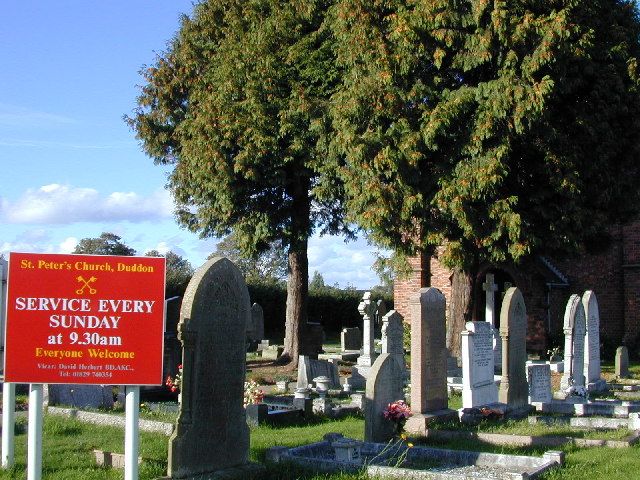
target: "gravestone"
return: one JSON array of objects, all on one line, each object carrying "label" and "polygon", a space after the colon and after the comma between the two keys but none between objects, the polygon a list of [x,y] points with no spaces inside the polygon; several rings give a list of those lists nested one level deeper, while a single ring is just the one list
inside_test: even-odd
[{"label": "gravestone", "polygon": [[431,287],[422,289],[410,299],[409,308],[411,316],[411,403],[412,415],[407,422],[406,431],[424,435],[428,423],[433,420],[447,417],[455,418],[456,412],[448,409],[447,372],[446,326],[445,307],[446,301],[444,296],[437,288]]},{"label": "gravestone", "polygon": [[253,336],[249,339],[253,341],[258,342],[264,339],[264,315],[262,307],[258,303],[254,303],[251,308],[251,332]]},{"label": "gravestone", "polygon": [[462,332],[462,355],[463,383],[462,396],[463,408],[469,408],[496,403],[498,399],[498,390],[494,378],[493,333],[493,327],[487,322],[467,322],[466,330]]},{"label": "gravestone", "polygon": [[495,323],[495,293],[498,289],[498,285],[494,281],[494,274],[488,272],[485,277],[485,281],[482,285],[482,287],[485,292],[485,321],[489,323],[492,327],[492,336],[493,334],[492,346],[494,358],[494,368],[500,371],[502,359],[502,347],[500,335]]},{"label": "gravestone", "polygon": [[304,333],[301,348],[301,353],[310,356],[314,358],[318,358],[318,355],[323,352],[323,344],[325,340],[325,334],[321,323],[311,322],[307,322],[304,326]]},{"label": "gravestone", "polygon": [[300,355],[299,358],[298,367],[297,388],[306,388],[313,383],[313,379],[315,378],[324,376],[329,378],[330,389],[339,389],[341,388],[337,364],[324,360],[315,359],[305,355]]},{"label": "gravestone", "polygon": [[606,388],[606,383],[601,377],[600,350],[600,337],[599,332],[600,326],[599,309],[597,299],[595,293],[589,290],[583,294],[582,299],[586,322],[584,369],[585,382],[589,390],[598,391],[602,390]]},{"label": "gravestone", "polygon": [[564,391],[571,386],[585,386],[584,367],[585,339],[586,330],[585,313],[581,297],[573,293],[569,299],[565,310],[563,331],[565,335],[565,347],[564,372],[561,379],[561,390]]},{"label": "gravestone", "polygon": [[626,346],[621,346],[616,349],[615,362],[615,372],[616,378],[629,378],[629,361],[628,350]]},{"label": "gravestone", "polygon": [[102,408],[111,409],[114,403],[112,387],[103,385],[83,385],[61,384],[52,384],[48,386],[48,404],[52,406],[61,405],[79,408]]},{"label": "gravestone", "polygon": [[366,379],[376,357],[374,346],[374,318],[377,307],[376,303],[372,302],[370,292],[365,292],[361,301],[358,306],[358,311],[363,317],[363,336],[362,353],[357,359],[357,363],[352,369],[352,374],[349,381],[353,388],[364,388],[366,384]]},{"label": "gravestone", "polygon": [[400,400],[404,400],[402,373],[397,362],[391,354],[386,353],[379,356],[374,363],[366,383],[364,410],[365,418],[365,442],[386,442],[394,436],[395,426],[392,421],[384,418],[383,413],[388,404]]},{"label": "gravestone", "polygon": [[374,316],[374,324],[381,329],[383,317],[388,313],[388,309],[383,299],[379,299],[376,303],[376,310]]},{"label": "gravestone", "polygon": [[551,374],[550,365],[546,364],[531,364],[527,366],[527,374],[529,390],[528,399],[528,403],[536,402],[549,403],[552,401],[551,380]]},{"label": "gravestone", "polygon": [[240,270],[226,258],[213,258],[197,270],[189,283],[183,299],[179,328],[179,338],[183,346],[183,371],[180,406],[176,427],[169,441],[168,470],[169,478],[178,479],[200,478],[233,472],[241,478],[258,468],[248,463],[249,433],[243,404],[245,373],[245,344],[247,324],[250,320],[251,310],[248,291]]},{"label": "gravestone", "polygon": [[344,328],[341,332],[341,351],[345,352],[348,351],[355,351],[359,350],[362,346],[362,333],[359,327],[354,327],[352,328]]},{"label": "gravestone", "polygon": [[502,373],[499,394],[499,401],[506,404],[512,409],[517,409],[528,406],[528,386],[525,367],[527,358],[526,345],[527,319],[525,302],[519,289],[515,287],[510,287],[505,294],[500,313],[500,334],[502,338]]},{"label": "gravestone", "polygon": [[381,330],[382,338],[382,349],[381,353],[387,353],[392,355],[394,359],[398,362],[400,371],[403,372],[403,380],[407,375],[404,357],[404,345],[403,341],[404,331],[404,319],[396,310],[392,310],[385,314],[382,320],[382,326]]},{"label": "gravestone", "polygon": [[7,286],[8,266],[8,261],[2,257],[0,257],[0,373],[4,374],[4,348],[6,317],[5,319],[6,311]]}]

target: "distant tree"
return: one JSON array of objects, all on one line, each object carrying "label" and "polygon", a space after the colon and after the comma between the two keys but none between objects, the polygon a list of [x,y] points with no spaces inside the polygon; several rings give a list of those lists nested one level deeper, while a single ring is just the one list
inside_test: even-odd
[{"label": "distant tree", "polygon": [[208,257],[222,256],[227,258],[235,263],[244,275],[247,282],[256,283],[277,283],[286,279],[287,273],[287,252],[280,241],[271,242],[269,248],[252,256],[245,254],[238,245],[235,233],[231,233],[220,240],[216,246],[215,252]]},{"label": "distant tree", "polygon": [[136,254],[135,249],[129,247],[121,241],[121,237],[112,233],[105,232],[96,238],[83,238],[76,246],[73,252],[75,254],[115,255],[126,256],[132,256]]},{"label": "distant tree", "polygon": [[445,247],[441,260],[454,269],[453,287],[460,295],[452,299],[448,342],[457,351],[463,323],[471,318],[474,285],[481,262],[516,262],[536,253],[557,254],[575,252],[612,222],[623,221],[638,211],[640,172],[640,86],[638,72],[640,25],[635,2],[624,0],[596,0],[428,2],[340,0],[336,25],[340,65],[345,68],[344,85],[335,97],[335,145],[346,156],[341,168],[350,212],[379,244],[399,252],[431,254],[437,244]]},{"label": "distant tree", "polygon": [[143,72],[146,83],[138,100],[139,109],[129,121],[147,154],[159,164],[173,166],[168,183],[177,205],[177,218],[181,224],[204,237],[221,236],[234,232],[239,247],[249,258],[269,249],[272,242],[280,241],[288,256],[288,281],[285,347],[281,362],[291,361],[296,366],[307,316],[308,280],[307,242],[314,230],[338,233],[344,229],[340,182],[324,165],[332,132],[328,110],[329,98],[341,82],[336,68],[332,34],[325,21],[334,0],[301,1],[265,0],[248,2],[243,0],[206,0],[196,5],[191,18],[185,16],[173,41],[152,67]]},{"label": "distant tree", "polygon": [[322,290],[326,288],[326,285],[323,277],[321,273],[317,271],[314,271],[311,281],[309,283],[309,290],[314,290],[318,291]]},{"label": "distant tree", "polygon": [[160,257],[166,257],[166,274],[165,297],[169,298],[183,295],[194,272],[193,268],[189,261],[183,257],[169,250],[166,254],[162,254],[156,250],[146,252],[145,256]]}]

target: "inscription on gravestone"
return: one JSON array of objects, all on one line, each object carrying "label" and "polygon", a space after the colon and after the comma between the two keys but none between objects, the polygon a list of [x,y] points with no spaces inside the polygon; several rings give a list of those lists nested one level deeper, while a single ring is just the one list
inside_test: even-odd
[{"label": "inscription on gravestone", "polygon": [[498,391],[494,381],[493,330],[490,324],[486,322],[467,322],[466,330],[462,332],[462,354],[463,376],[463,409],[498,402]]},{"label": "inscription on gravestone", "polygon": [[502,374],[499,395],[499,401],[515,408],[526,406],[528,402],[528,386],[525,367],[527,358],[526,347],[526,339],[527,319],[525,303],[520,290],[511,286],[505,293],[500,315],[500,334],[503,342],[502,353]]},{"label": "inscription on gravestone", "polygon": [[245,339],[247,324],[250,320],[250,306],[248,292],[241,272],[226,258],[214,258],[201,267],[194,275],[187,288],[182,305],[179,329],[179,338],[183,345],[183,371],[180,409],[176,427],[169,443],[168,472],[171,479],[184,479],[226,471],[240,472],[249,468],[248,459],[249,435],[243,403],[245,371]]},{"label": "inscription on gravestone", "polygon": [[540,402],[547,403],[552,402],[550,365],[546,364],[542,365],[534,364],[527,366],[527,373],[529,385],[529,403],[534,402]]}]

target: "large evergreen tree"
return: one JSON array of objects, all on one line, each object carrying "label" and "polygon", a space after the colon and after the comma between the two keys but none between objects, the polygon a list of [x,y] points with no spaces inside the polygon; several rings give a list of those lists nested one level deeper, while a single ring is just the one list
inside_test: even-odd
[{"label": "large evergreen tree", "polygon": [[317,227],[335,233],[342,230],[342,208],[337,200],[340,186],[323,171],[329,143],[328,101],[340,78],[335,66],[331,30],[325,26],[325,17],[333,0],[206,0],[196,6],[192,18],[184,17],[177,35],[155,64],[143,72],[146,82],[138,99],[139,108],[130,121],[145,150],[157,163],[174,166],[167,182],[177,204],[177,218],[180,223],[203,236],[223,236],[233,232],[238,245],[248,257],[268,248],[273,241],[281,241],[288,251],[288,289],[284,359],[297,364],[301,336],[305,325],[308,283],[307,239]]},{"label": "large evergreen tree", "polygon": [[349,205],[360,225],[379,243],[405,253],[432,252],[435,245],[444,245],[443,261],[456,269],[454,283],[463,294],[449,329],[449,342],[455,351],[463,322],[470,319],[473,285],[480,262],[514,262],[540,252],[551,254],[574,251],[612,222],[626,219],[638,209],[640,106],[637,70],[640,26],[634,2],[623,0],[531,0],[495,1],[419,0],[413,1],[341,0],[336,32],[341,44],[339,61],[347,70],[344,89],[335,97],[336,147],[347,159],[338,165],[345,179]]},{"label": "large evergreen tree", "polygon": [[99,237],[93,238],[85,238],[81,239],[74,249],[73,254],[80,254],[109,255],[131,256],[135,255],[136,251],[122,242],[121,237],[113,233],[107,232],[103,232]]}]

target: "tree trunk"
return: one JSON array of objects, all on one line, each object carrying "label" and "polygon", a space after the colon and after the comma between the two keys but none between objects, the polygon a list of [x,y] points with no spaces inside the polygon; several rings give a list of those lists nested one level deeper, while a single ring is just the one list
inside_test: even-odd
[{"label": "tree trunk", "polygon": [[474,298],[473,294],[474,282],[476,276],[475,272],[470,272],[459,270],[455,270],[453,274],[451,299],[449,307],[449,316],[447,324],[447,346],[451,355],[459,358],[461,354],[461,333],[464,329],[466,322],[471,321],[474,307]]},{"label": "tree trunk", "polygon": [[297,367],[298,359],[304,339],[304,329],[307,323],[308,276],[308,261],[305,241],[303,251],[290,251],[288,255],[288,265],[289,267],[287,285],[286,317],[285,330],[284,350],[279,363],[289,363],[292,368]]},{"label": "tree trunk", "polygon": [[297,368],[299,354],[303,349],[307,320],[308,284],[308,263],[307,250],[310,216],[309,179],[301,175],[292,180],[290,193],[292,200],[291,235],[289,243],[288,264],[287,294],[284,351],[278,362],[282,364],[289,363],[291,368]]}]

